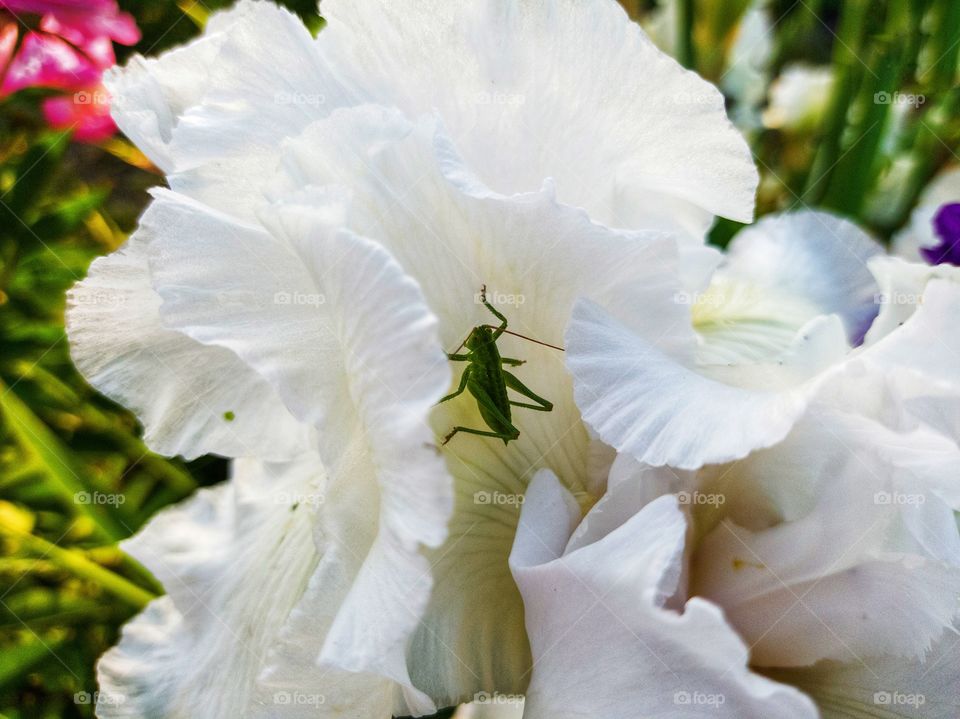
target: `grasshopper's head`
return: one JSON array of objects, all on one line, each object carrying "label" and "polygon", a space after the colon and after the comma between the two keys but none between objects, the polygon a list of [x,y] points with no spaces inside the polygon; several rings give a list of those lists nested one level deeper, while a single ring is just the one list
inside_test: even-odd
[{"label": "grasshopper's head", "polygon": [[486,326],[477,326],[472,330],[465,343],[466,348],[474,350],[492,343],[493,329]]}]

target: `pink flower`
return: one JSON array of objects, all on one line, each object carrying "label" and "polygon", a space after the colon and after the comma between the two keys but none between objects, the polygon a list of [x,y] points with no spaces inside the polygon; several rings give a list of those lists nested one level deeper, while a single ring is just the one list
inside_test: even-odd
[{"label": "pink flower", "polygon": [[0,97],[30,87],[43,87],[67,90],[83,88],[98,83],[103,70],[91,58],[58,36],[29,30],[24,35],[19,49],[7,68],[0,90]]},{"label": "pink flower", "polygon": [[116,126],[110,114],[110,98],[105,88],[98,86],[91,90],[80,91],[73,94],[47,98],[43,103],[43,112],[47,122],[54,129],[72,129],[74,139],[81,142],[98,142],[112,136],[116,130]]},{"label": "pink flower", "polygon": [[0,0],[0,4],[13,14],[33,14],[43,16],[43,29],[48,32],[59,34],[78,45],[84,45],[85,41],[100,38],[106,38],[124,45],[132,45],[139,41],[140,34],[133,17],[120,11],[115,0]]},{"label": "pink flower", "polygon": [[[107,137],[115,130],[100,82],[103,71],[116,63],[112,42],[133,45],[141,38],[133,16],[121,12],[115,0],[0,0],[0,98],[29,87],[42,87],[74,92],[73,96],[50,98],[44,102],[44,114],[53,127],[76,127],[75,138],[90,141]],[[77,97],[97,98],[90,102],[76,102]]]},{"label": "pink flower", "polygon": [[15,21],[0,15],[0,73],[6,68],[10,61],[16,48],[16,44],[18,36],[18,29]]}]

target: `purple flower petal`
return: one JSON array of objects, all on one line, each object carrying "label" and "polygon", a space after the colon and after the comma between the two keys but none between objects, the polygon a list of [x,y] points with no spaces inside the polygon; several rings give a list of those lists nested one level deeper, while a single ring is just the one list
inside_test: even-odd
[{"label": "purple flower petal", "polygon": [[960,203],[950,203],[941,207],[933,221],[934,231],[939,240],[938,244],[932,247],[920,249],[921,254],[927,262],[934,265],[947,263],[956,266],[960,266]]}]

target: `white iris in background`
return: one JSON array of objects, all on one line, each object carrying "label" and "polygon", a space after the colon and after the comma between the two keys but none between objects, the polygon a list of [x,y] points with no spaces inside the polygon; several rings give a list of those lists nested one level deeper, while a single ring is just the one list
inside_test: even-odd
[{"label": "white iris in background", "polygon": [[[853,224],[823,213],[807,211],[761,219],[734,239],[725,262],[702,293],[677,298],[693,306],[684,341],[666,347],[630,322],[587,300],[579,302],[567,334],[567,356],[583,416],[605,442],[647,464],[688,469],[741,459],[753,451],[780,443],[805,413],[830,411],[852,417],[876,417],[889,421],[904,414],[902,393],[945,400],[955,394],[960,378],[956,362],[960,339],[947,325],[960,304],[960,286],[934,278],[910,304],[888,296],[891,282],[914,269],[928,273],[926,268],[885,257],[880,247]],[[896,398],[883,391],[895,385],[900,389]]]},{"label": "white iris in background", "polygon": [[960,585],[960,546],[952,510],[960,509],[960,448],[956,442],[960,344],[949,325],[960,309],[960,287],[945,274],[956,268],[931,268],[888,257],[852,224],[822,213],[802,212],[765,218],[736,237],[725,262],[702,295],[679,298],[693,304],[686,348],[665,350],[588,300],[577,303],[567,337],[567,359],[584,419],[606,441],[623,452],[612,465],[607,494],[595,508],[621,522],[659,493],[679,491],[693,509],[693,539],[689,545],[685,592],[715,601],[751,647],[750,664],[813,695],[823,716],[885,716],[892,696],[909,699],[893,716],[952,717],[959,705],[953,683],[958,661],[955,626]]},{"label": "white iris in background", "polygon": [[768,128],[799,132],[809,131],[815,128],[826,109],[834,82],[832,68],[801,65],[787,66],[770,87],[768,105],[762,116],[763,124]]}]

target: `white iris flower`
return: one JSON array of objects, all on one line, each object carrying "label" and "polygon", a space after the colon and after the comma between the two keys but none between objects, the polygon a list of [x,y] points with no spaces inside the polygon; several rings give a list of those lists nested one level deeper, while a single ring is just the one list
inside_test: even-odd
[{"label": "white iris flower", "polygon": [[[155,573],[169,592],[126,626],[121,642],[100,663],[101,685],[127,700],[98,708],[102,717],[381,717],[428,714],[448,705],[508,697],[530,717],[702,715],[704,704],[728,717],[814,717],[814,702],[795,688],[759,674],[845,658],[824,634],[794,622],[795,661],[760,643],[762,622],[751,603],[754,580],[710,570],[734,562],[719,530],[737,537],[791,583],[834,574],[812,547],[798,547],[800,569],[775,550],[818,517],[875,486],[837,480],[838,503],[824,506],[819,465],[784,497],[751,451],[787,451],[816,406],[848,420],[850,437],[905,431],[856,384],[825,393],[874,313],[875,283],[862,265],[880,251],[854,227],[820,215],[767,221],[745,233],[704,292],[721,255],[702,241],[716,214],[749,222],[758,174],[715,89],[658,51],[612,0],[324,0],[327,26],[315,40],[292,15],[268,3],[247,1],[213,18],[201,40],[152,60],[137,59],[110,79],[117,122],[168,177],[125,248],[96,262],[72,296],[69,330],[76,363],[99,389],[137,411],[152,449],[191,458],[211,452],[234,458],[232,480],[161,513],[125,547]],[[520,438],[511,443],[463,434],[438,447],[452,426],[483,427],[469,395],[436,405],[458,382],[463,366],[446,358],[471,329],[493,319],[477,297],[483,285],[513,330],[568,352],[505,335],[498,344],[503,356],[527,360],[512,372],[555,405],[552,412],[513,411]],[[932,548],[900,504],[877,513],[896,535],[877,537],[843,567],[888,577],[893,554],[922,569],[903,575],[926,619],[910,638],[899,625],[863,649],[894,657],[920,657],[952,620],[943,599],[956,589],[950,544]],[[902,466],[922,476],[937,523],[950,490],[945,460],[929,449],[947,433],[934,419],[941,397],[905,370],[889,393],[930,441],[875,457],[881,477]],[[929,332],[953,301],[952,289],[930,282],[930,299],[903,328],[867,338],[871,382],[889,380],[888,368],[912,367],[939,384],[954,376],[934,352],[918,361],[904,343]],[[717,480],[705,466],[750,456],[761,469],[736,475],[746,497],[771,497],[764,526],[748,523],[741,505],[705,519],[682,499]],[[841,241],[796,245],[792,232],[830,224]],[[821,603],[850,601],[856,584],[836,582]],[[902,602],[871,605],[879,612],[903,608]],[[690,475],[645,466],[670,464]]]}]

